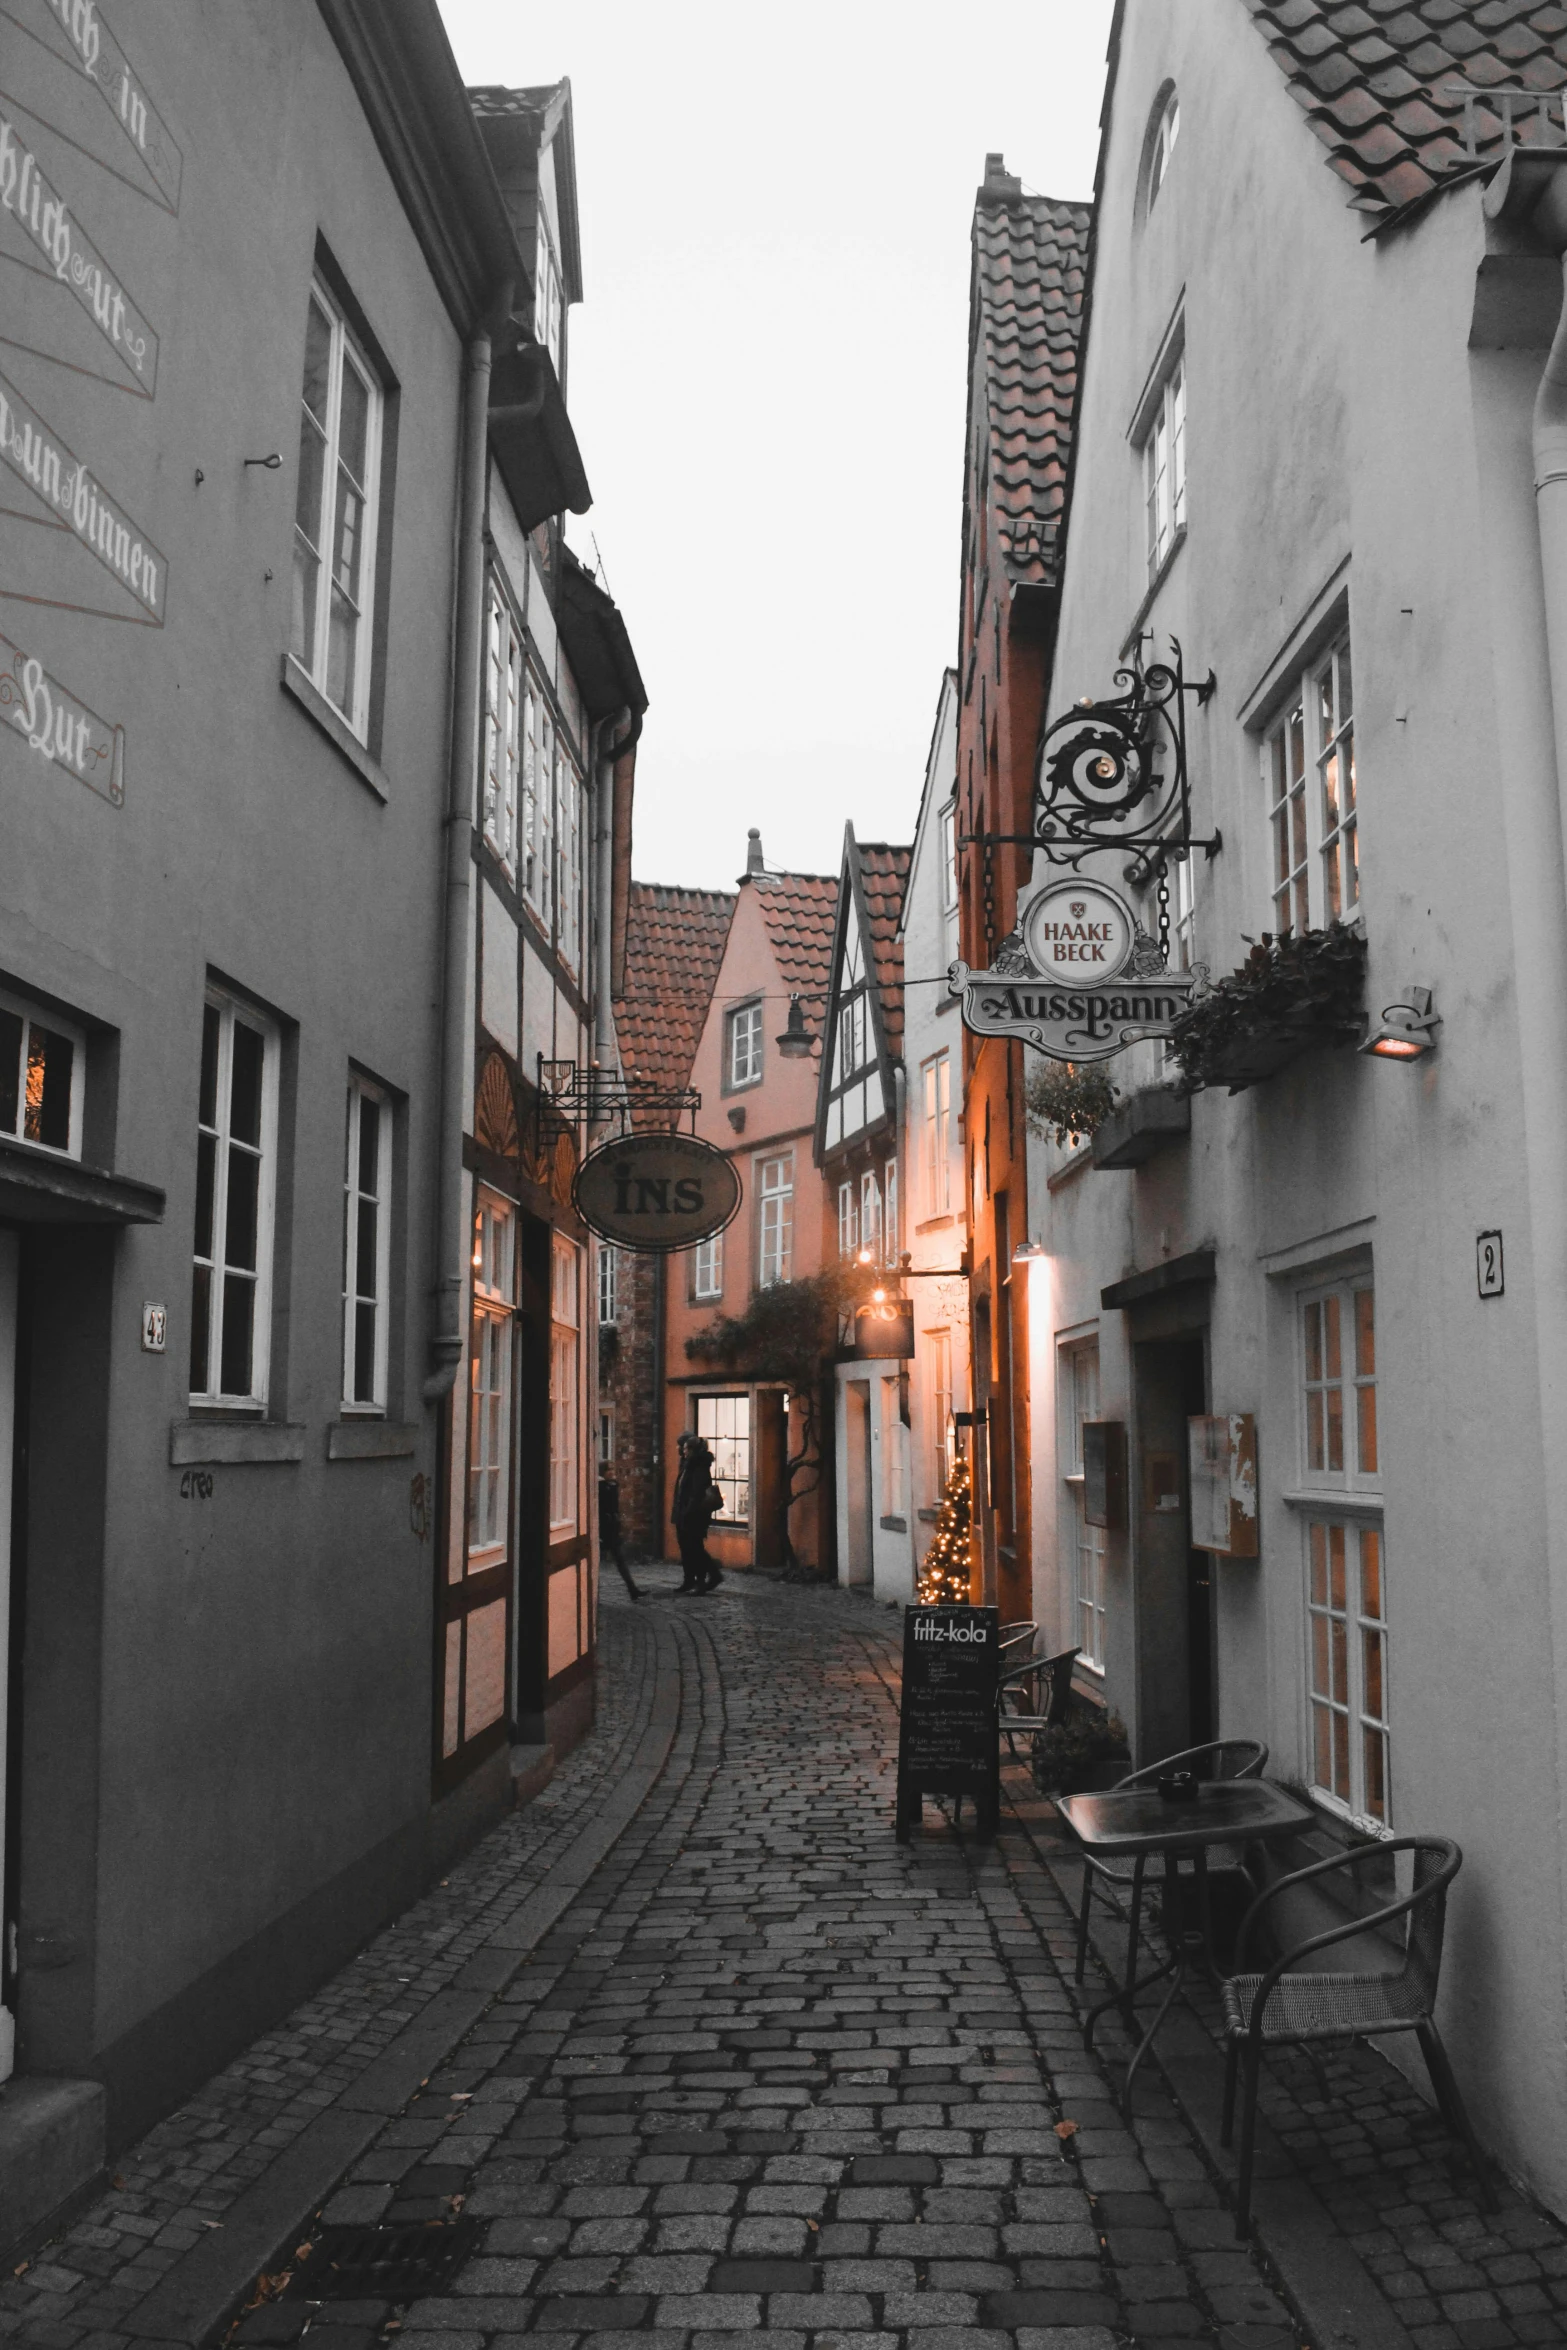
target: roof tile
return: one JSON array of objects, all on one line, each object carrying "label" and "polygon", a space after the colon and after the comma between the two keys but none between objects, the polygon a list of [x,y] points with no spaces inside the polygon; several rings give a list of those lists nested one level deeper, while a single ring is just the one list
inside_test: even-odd
[{"label": "roof tile", "polygon": [[1018,582],[1045,583],[1056,577],[1058,531],[1070,443],[1091,206],[1013,194],[1015,184],[981,190],[974,222],[975,288],[989,434],[990,492],[1008,575]]},{"label": "roof tile", "polygon": [[899,932],[905,891],[913,854],[912,846],[857,842],[861,878],[888,1050],[896,1058],[901,1058],[904,1022],[902,941]]},{"label": "roof tile", "polygon": [[[1356,205],[1386,212],[1424,197],[1473,159],[1464,149],[1464,89],[1478,93],[1498,87],[1555,93],[1567,89],[1567,10],[1552,0],[1243,0],[1336,173],[1356,189]],[[1474,145],[1480,158],[1499,154],[1504,133],[1499,105],[1473,107]],[[1525,144],[1541,137],[1538,117],[1519,108],[1513,135]],[[1549,141],[1559,145],[1566,134],[1554,109]]]},{"label": "roof tile", "polygon": [[831,953],[838,901],[838,877],[793,873],[768,873],[749,886],[756,886],[764,921],[782,979],[791,991],[824,997],[830,978]]},{"label": "roof tile", "polygon": [[616,1025],[624,1074],[671,1088],[686,1086],[720,966],[736,899],[735,894],[632,882],[629,901],[624,996],[615,1002]]}]

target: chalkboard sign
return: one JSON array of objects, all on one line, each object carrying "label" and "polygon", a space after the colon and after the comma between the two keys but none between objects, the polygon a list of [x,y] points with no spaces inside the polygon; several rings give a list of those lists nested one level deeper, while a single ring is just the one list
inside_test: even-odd
[{"label": "chalkboard sign", "polygon": [[906,1607],[896,1805],[896,1839],[905,1843],[919,1822],[924,1794],[945,1794],[974,1801],[979,1838],[987,1840],[996,1832],[999,1813],[999,1620],[995,1607],[949,1606]]}]

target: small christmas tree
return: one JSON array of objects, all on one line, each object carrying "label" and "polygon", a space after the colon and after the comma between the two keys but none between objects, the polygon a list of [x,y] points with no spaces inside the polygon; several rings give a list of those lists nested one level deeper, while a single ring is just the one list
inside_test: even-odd
[{"label": "small christmas tree", "polygon": [[947,1481],[937,1524],[918,1577],[918,1601],[920,1605],[966,1604],[969,1597],[970,1571],[971,1478],[968,1460],[958,1452]]}]

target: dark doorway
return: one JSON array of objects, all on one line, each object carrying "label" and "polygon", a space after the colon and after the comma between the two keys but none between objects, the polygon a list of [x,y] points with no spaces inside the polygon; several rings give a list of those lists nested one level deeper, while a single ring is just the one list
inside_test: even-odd
[{"label": "dark doorway", "polygon": [[1140,1343],[1134,1347],[1137,1422],[1136,1525],[1136,1596],[1139,1765],[1218,1734],[1211,1557],[1191,1547],[1186,1421],[1207,1409],[1205,1348],[1201,1335]]},{"label": "dark doorway", "polygon": [[787,1419],[784,1390],[763,1388],[756,1392],[755,1453],[754,1556],[757,1567],[776,1570],[785,1564],[783,1507],[787,1472]]}]

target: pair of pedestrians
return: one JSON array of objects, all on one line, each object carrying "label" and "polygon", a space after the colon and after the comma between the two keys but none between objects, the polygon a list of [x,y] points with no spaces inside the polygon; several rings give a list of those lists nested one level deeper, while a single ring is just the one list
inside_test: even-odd
[{"label": "pair of pedestrians", "polygon": [[725,1502],[713,1478],[714,1456],[704,1439],[689,1430],[678,1437],[679,1462],[675,1481],[671,1514],[677,1538],[682,1566],[682,1580],[676,1594],[712,1592],[722,1580],[722,1569],[706,1550],[706,1536],[713,1519],[721,1513]]}]

